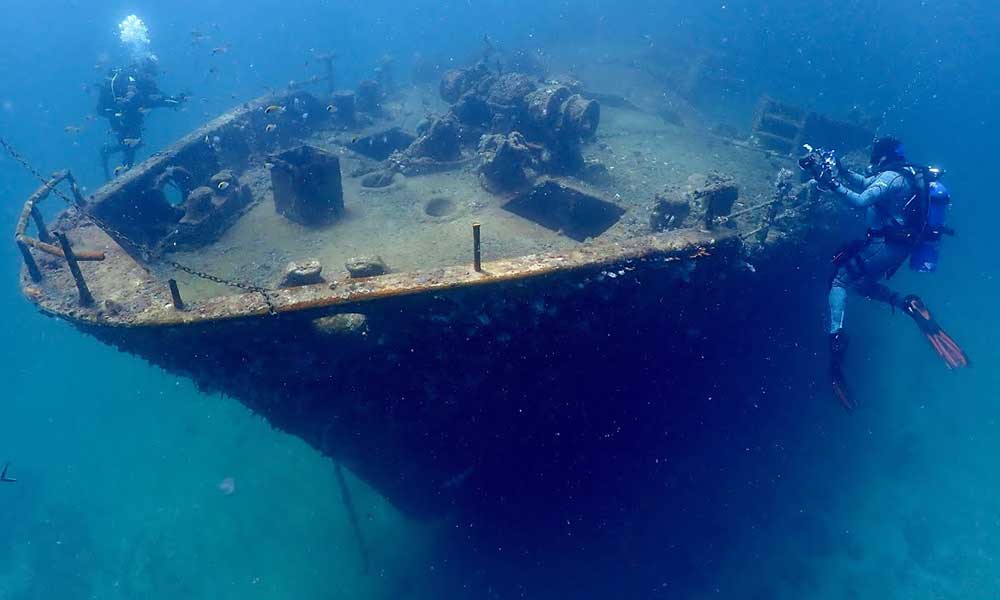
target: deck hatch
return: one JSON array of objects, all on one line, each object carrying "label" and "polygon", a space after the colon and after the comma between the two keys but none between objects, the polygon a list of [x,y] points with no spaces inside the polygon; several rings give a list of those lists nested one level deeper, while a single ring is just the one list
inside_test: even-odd
[{"label": "deck hatch", "polygon": [[502,207],[506,210],[580,242],[600,235],[617,223],[625,211],[618,205],[582,191],[562,185],[554,181],[548,181],[517,196]]}]

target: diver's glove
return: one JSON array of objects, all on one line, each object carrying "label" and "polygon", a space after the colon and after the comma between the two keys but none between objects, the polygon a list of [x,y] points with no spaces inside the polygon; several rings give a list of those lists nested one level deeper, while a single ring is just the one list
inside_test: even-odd
[{"label": "diver's glove", "polygon": [[821,190],[827,191],[838,192],[841,186],[834,173],[833,170],[824,170],[817,175],[816,179],[818,186]]}]

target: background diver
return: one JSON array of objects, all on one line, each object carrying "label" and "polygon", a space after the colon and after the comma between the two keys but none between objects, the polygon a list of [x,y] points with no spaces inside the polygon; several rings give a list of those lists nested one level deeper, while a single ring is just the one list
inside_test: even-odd
[{"label": "background diver", "polygon": [[944,225],[944,219],[950,200],[947,189],[938,180],[940,170],[907,164],[902,142],[892,137],[881,137],[874,141],[866,177],[844,168],[832,152],[812,151],[799,164],[812,173],[820,189],[831,192],[853,207],[868,209],[870,226],[866,239],[849,244],[833,261],[835,269],[829,292],[831,365],[831,379],[835,396],[846,409],[853,410],[858,406],[848,392],[843,371],[843,363],[848,344],[844,331],[845,306],[848,289],[899,309],[912,318],[934,349],[950,368],[961,368],[970,364],[967,356],[954,340],[936,323],[922,300],[916,294],[902,297],[881,283],[890,278],[909,256],[911,268],[920,271],[934,271],[937,263],[937,250],[941,235],[950,232]]},{"label": "background diver", "polygon": [[9,477],[7,474],[10,462],[6,462],[3,467],[1,472],[0,470],[0,482],[13,483],[17,481],[17,478]]},{"label": "background diver", "polygon": [[145,115],[153,108],[164,107],[178,107],[188,98],[183,93],[176,96],[165,96],[158,88],[156,81],[158,68],[156,56],[148,55],[126,67],[112,69],[101,83],[97,110],[99,115],[107,118],[116,141],[107,143],[101,149],[102,166],[106,179],[112,176],[108,162],[111,155],[122,154],[122,164],[114,170],[114,175],[134,165],[136,152],[143,142],[142,138]]}]

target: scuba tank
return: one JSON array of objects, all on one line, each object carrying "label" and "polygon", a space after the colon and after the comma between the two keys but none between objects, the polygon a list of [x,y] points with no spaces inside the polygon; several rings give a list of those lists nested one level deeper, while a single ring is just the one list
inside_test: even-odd
[{"label": "scuba tank", "polygon": [[924,222],[910,256],[910,267],[913,271],[928,273],[937,270],[940,253],[941,238],[945,234],[954,233],[945,224],[951,201],[949,192],[943,184],[936,180],[928,180],[927,175],[938,176],[941,172],[933,169],[928,169],[924,174],[923,189],[918,194],[924,197]]}]

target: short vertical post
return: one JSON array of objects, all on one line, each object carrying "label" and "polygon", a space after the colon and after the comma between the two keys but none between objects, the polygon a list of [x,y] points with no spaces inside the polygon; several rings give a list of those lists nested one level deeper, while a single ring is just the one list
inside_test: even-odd
[{"label": "short vertical post", "polygon": [[79,267],[77,260],[68,240],[64,233],[56,231],[55,235],[59,242],[74,280],[78,289],[81,305],[86,306],[91,306],[94,302],[93,297],[87,286]]},{"label": "short vertical post", "polygon": [[25,243],[19,238],[15,240],[21,253],[30,278],[33,282],[37,283],[42,280],[42,275],[26,243]]},{"label": "short vertical post", "polygon": [[481,225],[478,223],[472,223],[473,232],[474,252],[474,270],[477,272],[482,272],[481,257],[481,231],[480,233]]},{"label": "short vertical post", "polygon": [[48,231],[43,218],[38,208],[33,204],[31,208],[31,215],[36,227],[38,234],[38,239],[43,242],[47,243],[51,243],[52,239]]},{"label": "short vertical post", "polygon": [[176,280],[171,278],[168,282],[169,287],[174,308],[178,310],[184,310],[185,306],[180,294]]},{"label": "short vertical post", "polygon": [[82,209],[86,204],[86,202],[75,179],[69,171],[66,171],[65,176],[69,182],[71,191],[74,197],[74,200],[78,208]]}]

